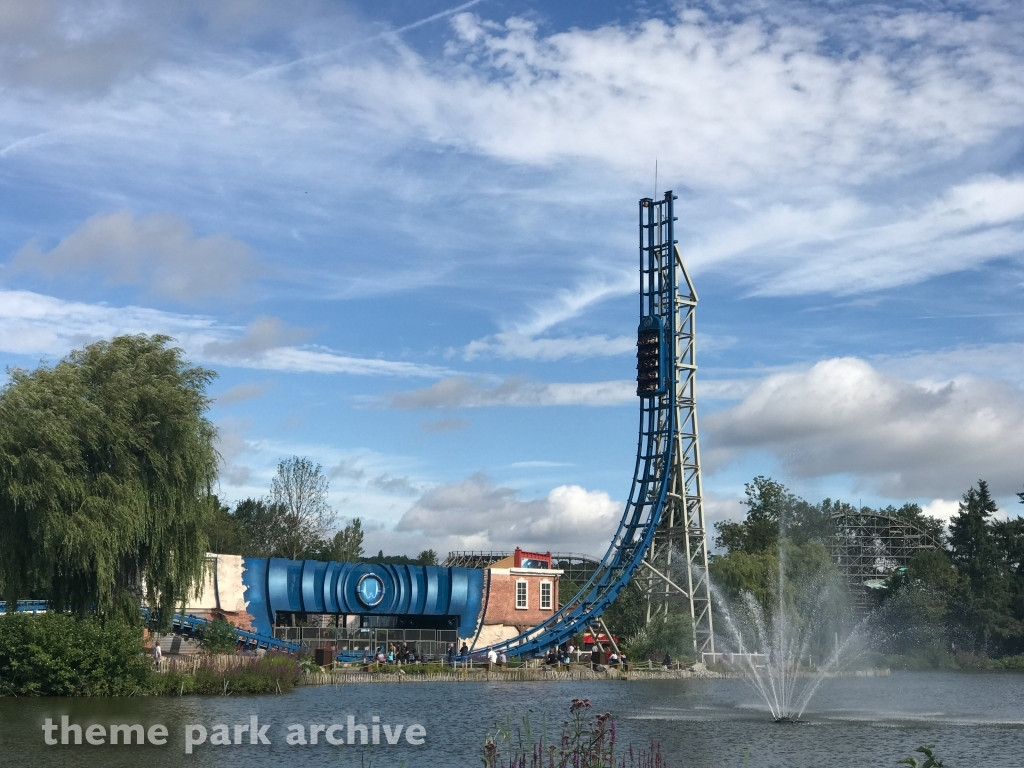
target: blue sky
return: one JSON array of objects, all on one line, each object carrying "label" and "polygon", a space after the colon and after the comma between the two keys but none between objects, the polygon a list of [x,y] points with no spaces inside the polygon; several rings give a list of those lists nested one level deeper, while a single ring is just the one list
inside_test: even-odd
[{"label": "blue sky", "polygon": [[1024,480],[1024,17],[1019,2],[837,2],[436,2],[51,2],[0,4],[0,363],[30,367],[94,340],[129,332],[169,333],[195,361],[218,371],[211,414],[220,431],[222,499],[265,495],[278,459],[298,453],[323,464],[340,521],[360,515],[369,529],[366,547],[394,552],[527,546],[600,553],[622,509],[635,453],[634,338],[637,316],[636,200],[672,188],[678,195],[678,238],[697,285],[702,445],[710,519],[739,515],[744,481],[768,473],[811,500],[829,497],[876,505],[914,500],[946,518],[969,485],[984,477],[1012,515]]}]

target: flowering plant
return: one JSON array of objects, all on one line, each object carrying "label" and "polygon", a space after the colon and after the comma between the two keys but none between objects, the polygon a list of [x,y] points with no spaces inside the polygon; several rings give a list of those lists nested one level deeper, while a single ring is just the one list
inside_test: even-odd
[{"label": "flowering plant", "polygon": [[616,759],[616,727],[610,713],[591,715],[592,704],[589,699],[576,698],[572,700],[569,710],[569,719],[563,721],[560,738],[557,743],[549,743],[543,733],[537,741],[533,738],[528,717],[523,719],[523,726],[513,729],[507,717],[505,723],[498,725],[496,734],[488,734],[484,744],[482,760],[484,768],[666,768],[659,744],[651,743],[649,749],[635,752],[631,744],[622,756]]}]

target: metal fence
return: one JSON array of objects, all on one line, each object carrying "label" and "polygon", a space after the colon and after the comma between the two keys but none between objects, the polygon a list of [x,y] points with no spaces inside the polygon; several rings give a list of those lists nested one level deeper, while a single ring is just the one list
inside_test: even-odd
[{"label": "metal fence", "polygon": [[279,639],[301,644],[313,648],[333,647],[337,652],[349,652],[368,653],[383,649],[386,653],[391,645],[399,646],[404,642],[412,649],[428,656],[435,657],[444,656],[448,643],[454,643],[458,649],[460,642],[456,630],[373,628],[335,627],[279,627],[274,629],[274,636]]}]

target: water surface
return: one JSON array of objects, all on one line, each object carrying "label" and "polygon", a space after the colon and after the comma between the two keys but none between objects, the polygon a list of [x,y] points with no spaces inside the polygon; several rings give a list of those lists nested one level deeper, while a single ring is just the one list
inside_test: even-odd
[{"label": "water surface", "polygon": [[[895,673],[890,677],[825,681],[805,713],[808,725],[775,726],[744,684],[738,680],[627,682],[384,684],[302,688],[284,696],[108,699],[0,699],[0,766],[111,768],[143,765],[156,767],[245,766],[359,766],[362,760],[379,768],[405,764],[412,768],[468,768],[478,765],[484,735],[509,713],[514,721],[527,713],[536,728],[546,721],[549,732],[555,734],[573,697],[591,698],[597,711],[611,711],[616,717],[620,744],[659,741],[673,768],[716,768],[748,765],[754,768],[864,768],[894,765],[921,743],[934,743],[949,767],[1019,768],[1024,765],[1024,676],[1005,674]],[[285,745],[286,725],[346,723],[349,715],[369,726],[374,715],[389,725],[421,723],[428,731],[424,745],[349,746],[313,745]],[[63,714],[73,723],[162,723],[170,730],[167,746],[45,746],[41,726],[47,716],[59,723]],[[187,724],[247,724],[252,714],[271,726],[266,733],[272,745],[198,746],[190,756],[184,753],[184,729]]]}]

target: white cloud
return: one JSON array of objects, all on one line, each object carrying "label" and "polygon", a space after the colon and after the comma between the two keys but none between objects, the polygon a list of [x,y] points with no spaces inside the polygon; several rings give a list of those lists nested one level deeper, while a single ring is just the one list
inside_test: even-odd
[{"label": "white cloud", "polygon": [[921,281],[933,276],[974,268],[988,260],[1003,256],[1018,256],[1024,253],[1024,176],[1001,177],[989,174],[950,187],[937,196],[926,195],[897,207],[845,198],[821,205],[777,203],[760,207],[746,215],[730,212],[708,230],[709,234],[687,245],[686,258],[698,268],[736,264],[746,267],[742,280],[753,295],[788,295],[824,291],[841,294],[859,293]]},{"label": "white cloud", "polygon": [[390,494],[412,494],[417,493],[417,488],[408,477],[393,477],[386,473],[373,478],[369,484],[373,487]]},{"label": "white cloud", "polygon": [[287,328],[276,318],[260,318],[240,337],[237,328],[223,325],[210,316],[175,313],[133,306],[121,307],[68,301],[28,291],[0,290],[0,352],[27,355],[60,357],[76,347],[122,334],[165,334],[173,337],[195,362],[208,362],[245,368],[289,372],[337,373],[356,375],[437,378],[450,373],[446,369],[409,362],[347,356],[322,348],[303,348],[273,345],[292,341],[305,332]]},{"label": "white cloud", "polygon": [[[594,407],[630,405],[637,402],[635,381],[631,380],[573,383],[544,383],[531,381],[523,376],[511,377],[493,386],[487,386],[482,380],[459,376],[443,379],[425,388],[390,393],[382,402],[385,407],[402,410],[413,410],[443,408],[474,408],[499,406],[536,407],[577,405]],[[711,380],[698,379],[698,396],[707,399],[735,400],[742,397],[758,384],[754,379],[733,379]]]},{"label": "white cloud", "polygon": [[52,278],[83,270],[101,270],[110,284],[131,284],[145,281],[153,293],[184,300],[234,293],[245,280],[260,274],[261,268],[247,245],[224,234],[196,237],[182,218],[168,214],[150,214],[137,219],[128,210],[110,214],[93,216],[48,252],[43,252],[38,243],[31,242],[18,252],[11,263],[12,273],[35,269]]},{"label": "white cloud", "polygon": [[214,395],[215,403],[220,406],[226,406],[236,404],[247,400],[260,398],[269,391],[270,385],[266,383],[258,384],[252,383],[250,384],[243,384],[232,387],[225,391]]},{"label": "white cloud", "polygon": [[1024,343],[1006,342],[1002,343],[963,345],[954,348],[875,356],[872,361],[879,367],[898,376],[941,380],[967,376],[1008,380],[1024,388]]},{"label": "white cloud", "polygon": [[204,354],[214,359],[237,359],[250,360],[262,357],[268,351],[306,340],[311,335],[308,330],[297,328],[288,328],[278,317],[260,316],[248,326],[244,335],[227,341],[214,341],[206,344],[203,350]]},{"label": "white cloud", "polygon": [[953,516],[959,512],[959,501],[949,501],[942,499],[934,499],[926,504],[922,505],[922,511],[927,515],[942,520],[947,526]]},{"label": "white cloud", "polygon": [[409,362],[347,356],[325,349],[284,347],[269,350],[257,358],[246,363],[244,367],[291,372],[340,373],[355,375],[436,378],[450,374],[450,370],[435,366]]},{"label": "white cloud", "polygon": [[761,381],[739,405],[704,418],[705,454],[716,465],[752,450],[767,450],[774,454],[786,470],[800,477],[818,477],[847,473],[857,477],[860,484],[891,498],[956,497],[981,478],[988,480],[997,494],[1003,494],[1020,485],[1024,471],[1019,458],[1024,454],[1024,394],[1009,383],[965,377],[939,382],[907,381],[882,373],[860,359],[844,358],[821,361],[808,370],[775,374]]},{"label": "white cloud", "polygon": [[398,534],[416,534],[440,551],[471,549],[511,549],[517,546],[603,555],[622,513],[622,506],[603,491],[589,491],[577,485],[563,485],[552,489],[544,499],[521,500],[513,489],[497,486],[483,474],[477,473],[461,482],[437,487],[427,492],[403,515],[395,529]]},{"label": "white cloud", "polygon": [[363,479],[366,474],[365,470],[359,467],[357,461],[353,459],[343,459],[328,470],[328,476],[332,479],[344,479],[358,481]]},{"label": "white cloud", "polygon": [[549,361],[564,359],[580,359],[623,354],[635,350],[636,341],[633,337],[623,336],[611,338],[604,335],[595,335],[580,337],[536,338],[515,332],[503,332],[470,342],[463,350],[463,358],[470,361],[480,357],[497,357],[507,359],[523,359]]},{"label": "white cloud", "polygon": [[28,291],[13,291],[0,289],[0,351],[22,355],[61,356],[77,346],[122,334],[163,333],[197,346],[226,334],[212,317],[174,313],[134,306],[120,307],[64,300]]},{"label": "white cloud", "polygon": [[216,421],[217,435],[217,449],[220,456],[220,464],[219,469],[221,481],[231,486],[245,486],[251,478],[251,470],[239,461],[254,447],[244,437],[249,428],[249,424],[245,419],[223,418]]},{"label": "white cloud", "polygon": [[[736,187],[758,179],[792,180],[799,175],[859,181],[932,158],[948,157],[1022,119],[1024,96],[1012,53],[989,42],[999,31],[991,19],[955,20],[959,41],[927,28],[897,56],[889,56],[892,31],[876,26],[871,46],[856,56],[829,53],[821,31],[750,15],[743,21],[714,21],[695,11],[684,11],[674,24],[651,19],[637,25],[582,29],[543,36],[535,23],[516,17],[495,25],[468,13],[456,17],[447,65],[433,66],[406,52],[398,62],[328,67],[323,74],[329,86],[362,105],[388,130],[414,129],[427,138],[519,163],[552,164],[562,161],[600,162],[632,176],[645,174],[655,155],[662,159],[664,174],[703,187]],[[826,16],[804,22],[827,24]]]},{"label": "white cloud", "polygon": [[[489,353],[547,359],[566,347],[536,337],[607,297],[635,291],[635,278],[612,254],[621,253],[606,214],[647,179],[656,155],[664,178],[685,180],[681,239],[694,268],[727,267],[756,293],[858,292],[913,282],[1019,251],[1021,178],[973,175],[1007,153],[1002,137],[1015,135],[1024,121],[1024,83],[1019,16],[1011,5],[967,13],[922,13],[858,5],[856,12],[807,6],[788,17],[772,5],[720,15],[685,10],[671,19],[548,34],[523,18],[495,24],[467,13],[456,17],[445,56],[429,59],[390,34],[368,47],[365,25],[339,22],[339,11],[314,3],[286,12],[266,2],[216,9],[191,5],[182,13],[95,14],[75,38],[64,27],[82,15],[57,4],[10,27],[31,60],[45,63],[51,50],[32,41],[53,36],[38,27],[61,27],[59,46],[104,39],[104,30],[150,28],[146,41],[175,29],[186,57],[164,56],[133,72],[117,88],[88,99],[45,98],[23,77],[5,92],[5,120],[0,122],[0,155],[42,182],[77,185],[91,171],[96,195],[118,200],[143,179],[147,196],[187,197],[197,209],[257,189],[274,200],[259,215],[239,206],[224,217],[249,216],[246,227],[276,234],[278,225],[317,227],[344,207],[337,196],[365,198],[384,187],[419,202],[450,194],[452,177],[415,152],[424,147],[449,149],[459,189],[488,205],[515,198],[488,226],[516,236],[544,229],[567,252],[566,266],[594,273],[503,330],[538,343],[506,344],[496,337],[480,341]],[[468,272],[427,263],[394,265],[371,261],[315,286],[354,295],[417,285],[419,280],[463,280]],[[404,213],[390,224],[450,268],[453,248],[438,256],[436,242],[451,243],[452,225],[427,205],[420,219]],[[206,283],[185,272],[163,283],[168,293],[187,295]],[[474,180],[481,155],[489,171],[512,168],[500,188]],[[302,65],[280,66],[290,51]],[[251,40],[271,40],[263,51]]]},{"label": "white cloud", "polygon": [[464,377],[449,377],[423,389],[391,393],[384,401],[386,407],[405,410],[444,408],[471,408],[497,406],[553,406],[560,405],[615,406],[635,401],[635,383],[630,381],[614,381],[579,383],[546,383],[532,382],[523,377],[512,377],[490,388],[480,381]]},{"label": "white cloud", "polygon": [[634,293],[637,285],[636,274],[621,272],[612,277],[601,275],[586,279],[571,288],[560,290],[546,300],[529,305],[527,317],[509,325],[507,330],[472,341],[462,349],[463,359],[470,360],[485,357],[550,361],[564,359],[581,359],[622,354],[635,349],[635,338],[624,336],[610,338],[605,335],[591,335],[579,337],[538,337],[553,327],[579,316],[606,299]]}]

